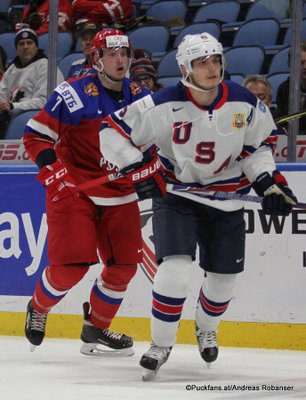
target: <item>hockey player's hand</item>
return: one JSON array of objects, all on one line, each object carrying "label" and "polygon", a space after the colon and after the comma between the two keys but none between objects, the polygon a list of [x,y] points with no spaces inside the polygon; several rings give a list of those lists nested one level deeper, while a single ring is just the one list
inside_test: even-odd
[{"label": "hockey player's hand", "polygon": [[120,171],[126,178],[130,180],[133,185],[140,201],[149,198],[161,197],[166,194],[166,185],[164,177],[161,171],[161,165],[159,160],[156,155],[153,158],[150,156],[149,160],[144,159],[142,162],[138,162],[131,165],[125,168]]},{"label": "hockey player's hand", "polygon": [[70,200],[76,200],[78,197],[78,193],[74,191],[75,184],[71,177],[70,177],[66,168],[59,159],[52,164],[44,166],[37,175],[37,179],[44,185],[51,200],[55,202],[63,201],[66,202],[70,202]]},{"label": "hockey player's hand", "polygon": [[270,215],[275,215],[288,216],[292,209],[292,205],[297,204],[297,199],[289,187],[285,177],[277,170],[272,173],[272,178],[268,172],[263,173],[259,175],[253,184],[254,189],[259,196],[264,196],[264,199],[262,203],[262,207],[265,214]]}]

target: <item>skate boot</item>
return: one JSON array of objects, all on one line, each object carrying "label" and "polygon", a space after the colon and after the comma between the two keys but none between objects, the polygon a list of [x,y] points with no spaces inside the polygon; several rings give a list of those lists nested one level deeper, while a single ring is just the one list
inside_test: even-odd
[{"label": "skate boot", "polygon": [[207,364],[209,368],[212,361],[213,362],[217,359],[218,355],[218,347],[216,335],[216,331],[206,331],[202,330],[196,326],[196,330],[195,334],[197,339],[199,351],[202,358]]},{"label": "skate boot", "polygon": [[45,334],[45,329],[47,318],[47,314],[40,313],[34,309],[33,309],[32,305],[32,301],[30,301],[27,307],[27,311],[25,329],[25,334],[27,338],[31,344],[30,349],[33,352],[37,346],[41,344],[44,338]]},{"label": "skate boot", "polygon": [[152,340],[149,350],[145,353],[143,355],[140,361],[140,366],[143,367],[143,380],[145,381],[154,379],[158,371],[163,364],[168,360],[172,347],[163,347],[157,346]]},{"label": "skate boot", "polygon": [[89,303],[85,302],[83,306],[84,312],[84,321],[81,336],[83,343],[80,350],[82,354],[94,356],[116,356],[114,357],[131,356],[134,354],[133,343],[133,339],[130,337],[120,333],[114,332],[107,328],[103,329],[94,326],[89,320],[89,310],[90,308]]}]

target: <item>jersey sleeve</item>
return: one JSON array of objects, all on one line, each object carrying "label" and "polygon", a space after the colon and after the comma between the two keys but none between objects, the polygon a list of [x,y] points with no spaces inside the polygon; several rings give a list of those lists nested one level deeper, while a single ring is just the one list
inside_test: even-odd
[{"label": "jersey sleeve", "polygon": [[[67,82],[62,82],[54,91],[43,109],[31,119],[28,122],[25,128],[23,139],[24,145],[33,162],[36,162],[36,159],[39,153],[47,149],[53,149],[56,143],[59,141],[61,133],[64,131],[65,125],[72,124],[72,111],[76,111],[83,106],[79,97],[75,91]],[[74,118],[73,124],[77,124],[77,120]]]},{"label": "jersey sleeve", "polygon": [[273,157],[273,153],[278,139],[277,132],[277,128],[274,122],[271,114],[268,108],[264,105],[262,101],[258,100],[256,107],[252,109],[247,119],[248,126],[243,149],[239,157],[242,168],[246,176],[250,182],[253,182],[257,176],[266,171],[271,172],[277,168]]},{"label": "jersey sleeve", "polygon": [[142,98],[128,106],[106,117],[102,123],[100,133],[100,149],[105,158],[120,168],[122,168],[142,159],[142,153],[154,144],[154,125],[152,122],[151,112],[154,106],[154,102],[150,94]]}]

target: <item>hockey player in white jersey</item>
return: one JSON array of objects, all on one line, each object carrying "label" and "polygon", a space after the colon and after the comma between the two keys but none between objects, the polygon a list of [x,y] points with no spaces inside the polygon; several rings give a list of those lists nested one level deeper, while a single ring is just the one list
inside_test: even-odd
[{"label": "hockey player in white jersey", "polygon": [[[160,169],[145,168],[146,161],[142,152],[154,143],[158,148],[159,157],[168,181],[237,193],[246,193],[253,187],[259,196],[265,196],[262,205],[264,214],[287,216],[297,200],[288,186],[285,177],[277,171],[272,152],[277,140],[275,124],[267,107],[249,91],[231,81],[223,81],[224,61],[222,45],[208,33],[185,36],[179,46],[176,57],[182,73],[181,83],[145,97],[131,105],[107,117],[103,123],[100,133],[101,150],[106,158],[126,172],[136,186],[143,186],[142,195],[149,197],[156,186],[162,184],[159,179]],[[154,280],[151,323],[152,335],[152,347],[141,357],[140,364],[144,369],[144,379],[154,376],[162,364],[166,362],[175,343],[177,331],[188,289],[197,244],[199,248],[200,265],[205,271],[205,278],[200,289],[195,319],[195,332],[201,357],[208,364],[216,360],[218,355],[217,332],[218,326],[233,296],[237,274],[243,271],[245,254],[245,228],[243,202],[199,197],[193,194],[168,190],[168,195],[153,199],[153,228],[156,258],[160,265]]]}]

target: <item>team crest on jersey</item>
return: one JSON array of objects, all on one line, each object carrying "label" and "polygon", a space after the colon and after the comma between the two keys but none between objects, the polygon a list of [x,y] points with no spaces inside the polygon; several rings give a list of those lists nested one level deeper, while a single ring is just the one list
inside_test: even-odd
[{"label": "team crest on jersey", "polygon": [[236,129],[240,129],[246,127],[246,114],[244,113],[234,113],[232,117],[232,126]]},{"label": "team crest on jersey", "polygon": [[132,95],[136,95],[140,94],[142,90],[140,86],[136,83],[135,82],[131,82],[130,84],[130,88]]},{"label": "team crest on jersey", "polygon": [[258,104],[258,108],[261,112],[265,113],[266,112],[266,108],[265,104],[261,101],[260,100]]},{"label": "team crest on jersey", "polygon": [[89,95],[90,96],[98,96],[99,94],[98,88],[97,88],[95,84],[91,82],[92,83],[90,83],[84,87],[84,90],[85,94]]}]

